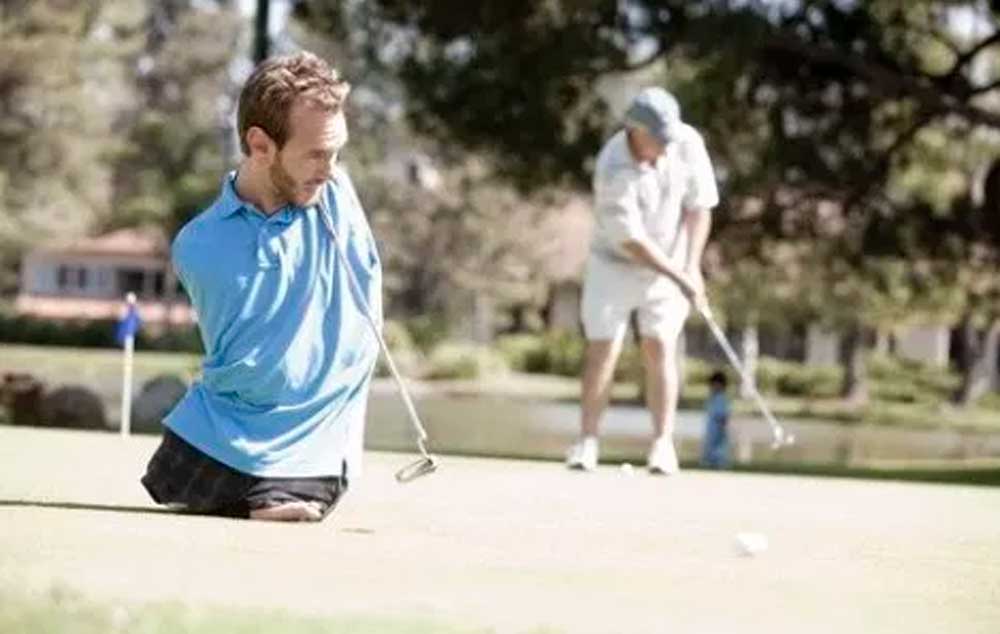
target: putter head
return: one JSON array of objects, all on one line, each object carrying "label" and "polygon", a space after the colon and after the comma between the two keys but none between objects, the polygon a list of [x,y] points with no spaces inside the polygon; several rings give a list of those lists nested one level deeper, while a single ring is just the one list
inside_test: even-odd
[{"label": "putter head", "polygon": [[407,483],[436,471],[439,465],[439,460],[434,456],[429,456],[422,457],[397,471],[395,475],[397,482],[402,483]]},{"label": "putter head", "polygon": [[772,449],[777,450],[786,447],[791,446],[795,444],[795,437],[794,435],[783,430],[780,430],[775,436],[772,442]]}]

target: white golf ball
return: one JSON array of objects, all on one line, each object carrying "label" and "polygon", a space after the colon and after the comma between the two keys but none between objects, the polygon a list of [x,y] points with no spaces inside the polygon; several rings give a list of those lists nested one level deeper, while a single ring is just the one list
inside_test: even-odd
[{"label": "white golf ball", "polygon": [[630,476],[634,475],[634,468],[629,462],[625,462],[620,465],[620,471],[622,475]]},{"label": "white golf ball", "polygon": [[744,556],[751,557],[764,552],[768,547],[768,540],[766,536],[760,533],[748,532],[741,532],[736,535],[735,541],[738,552]]}]

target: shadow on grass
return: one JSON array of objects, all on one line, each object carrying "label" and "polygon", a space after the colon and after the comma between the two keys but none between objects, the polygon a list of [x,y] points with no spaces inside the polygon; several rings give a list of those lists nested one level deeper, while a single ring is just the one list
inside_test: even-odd
[{"label": "shadow on grass", "polygon": [[67,510],[94,511],[122,513],[149,514],[172,514],[176,512],[166,508],[117,505],[52,501],[43,501],[16,499],[0,499],[0,508],[8,507],[21,508],[47,508]]},{"label": "shadow on grass", "polygon": [[[857,467],[805,464],[759,463],[750,465],[739,465],[731,470],[737,473],[757,473],[775,475],[826,477],[869,480],[911,482],[967,485],[988,486],[1000,486],[1000,467],[971,467],[937,468],[905,467],[891,468]],[[690,468],[699,468],[694,465],[689,465]]]}]

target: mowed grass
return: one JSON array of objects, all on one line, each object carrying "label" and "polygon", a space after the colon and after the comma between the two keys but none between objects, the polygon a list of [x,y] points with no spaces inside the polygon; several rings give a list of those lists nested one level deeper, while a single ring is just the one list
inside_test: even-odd
[{"label": "mowed grass", "polygon": [[[807,421],[837,422],[847,425],[859,424],[927,429],[947,429],[992,432],[1000,431],[1000,394],[990,394],[971,407],[959,408],[945,401],[926,403],[903,403],[875,401],[859,408],[837,399],[822,399],[765,395],[769,405],[777,417]],[[0,372],[23,372],[32,374],[52,389],[61,385],[81,385],[96,391],[113,408],[121,396],[122,354],[120,350],[0,344]],[[580,385],[577,377],[515,373],[473,380],[433,381],[434,390],[447,394],[473,396],[477,394],[569,402],[578,402]],[[135,353],[134,384],[137,392],[148,379],[162,374],[172,374],[188,382],[200,372],[200,354],[140,351]],[[701,385],[689,386],[682,391],[680,407],[700,411],[707,397],[707,386]],[[639,398],[638,385],[633,381],[616,383],[612,391],[612,401],[617,404],[638,404]],[[735,399],[737,413],[756,415],[758,410],[753,402]]]},{"label": "mowed grass", "polygon": [[[101,396],[109,407],[116,408],[122,391],[123,355],[121,350],[113,349],[75,348],[0,344],[0,375],[10,372],[27,373],[44,383],[47,391],[69,385],[86,387]],[[147,381],[159,375],[170,374],[188,382],[200,371],[200,355],[185,353],[139,351],[134,354],[133,377],[133,389],[136,394]]]},{"label": "mowed grass", "polygon": [[[140,605],[114,605],[90,600],[69,589],[54,588],[42,594],[0,590],[0,633],[116,634],[255,634],[263,632],[270,634],[487,634],[491,629],[459,627],[423,618],[387,617],[361,615],[326,618],[305,616],[282,612],[228,608],[198,608],[172,603]],[[532,634],[542,634],[542,629]]]}]

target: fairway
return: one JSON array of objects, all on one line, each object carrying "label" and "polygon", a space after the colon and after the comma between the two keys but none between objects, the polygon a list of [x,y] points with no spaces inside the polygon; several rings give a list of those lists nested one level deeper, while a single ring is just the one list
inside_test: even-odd
[{"label": "fairway", "polygon": [[[179,603],[199,609],[276,611],[337,622],[441,623],[412,631],[553,632],[818,632],[995,633],[1000,619],[1000,492],[996,488],[688,471],[666,480],[607,466],[592,474],[569,473],[556,463],[447,457],[440,472],[410,485],[396,485],[391,472],[410,457],[402,454],[369,453],[366,474],[330,519],[320,525],[278,525],[169,514],[152,508],[136,480],[156,438],[0,427],[0,588],[67,588],[103,605]],[[739,556],[734,535],[745,530],[765,534],[771,547],[756,557]]]}]

